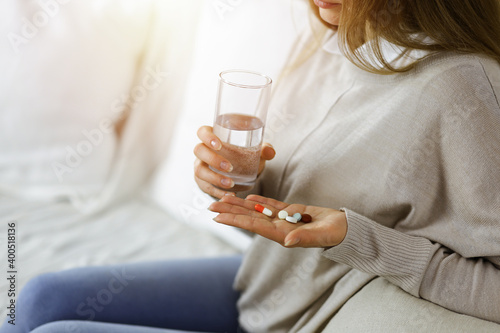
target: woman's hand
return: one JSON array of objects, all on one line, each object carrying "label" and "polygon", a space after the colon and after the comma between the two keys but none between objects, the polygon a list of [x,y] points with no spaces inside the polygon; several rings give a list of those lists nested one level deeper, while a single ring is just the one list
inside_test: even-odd
[{"label": "woman's hand", "polygon": [[[334,209],[296,204],[287,204],[273,199],[255,195],[251,195],[244,199],[232,196],[225,196],[221,200],[210,205],[209,210],[220,213],[214,220],[217,222],[241,228],[253,232],[287,247],[316,247],[327,248],[340,244],[346,236],[347,230],[347,221],[345,213]],[[277,216],[280,210],[286,210],[291,216],[295,213],[308,214],[312,216],[312,223],[300,223],[294,224],[284,220],[280,220]],[[257,203],[271,210],[273,214],[270,218],[254,209]]]},{"label": "woman's hand", "polygon": [[[228,194],[234,194],[230,189],[235,185],[232,179],[219,174],[211,170],[209,166],[224,172],[231,172],[232,168],[231,162],[224,158],[217,153],[221,148],[222,144],[220,140],[213,132],[212,126],[201,126],[197,133],[198,137],[202,142],[195,146],[194,151],[196,158],[194,166],[194,170],[195,180],[201,190],[210,195],[217,198],[221,198]],[[262,172],[265,166],[265,162],[274,158],[275,154],[274,148],[268,144],[263,144],[261,154],[258,174]]]}]

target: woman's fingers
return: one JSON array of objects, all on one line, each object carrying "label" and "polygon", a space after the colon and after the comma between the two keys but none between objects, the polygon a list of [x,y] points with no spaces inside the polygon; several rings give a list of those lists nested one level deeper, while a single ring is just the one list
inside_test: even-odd
[{"label": "woman's fingers", "polygon": [[[231,197],[225,196],[220,201],[212,203],[209,207],[209,210],[220,213],[214,219],[216,222],[244,229],[253,232],[277,242],[283,244],[284,237],[286,234],[280,227],[276,221],[276,218],[269,217],[255,210],[255,202],[253,202],[236,197]],[[265,208],[274,209],[271,207],[267,207]]]},{"label": "woman's fingers", "polygon": [[212,132],[211,126],[203,126],[198,131],[198,136],[202,141],[202,143],[197,144],[194,149],[194,153],[197,158],[194,165],[195,179],[202,190],[212,195],[215,193],[219,194],[216,197],[220,198],[223,191],[211,190],[207,184],[224,189],[229,189],[234,186],[234,182],[230,177],[224,176],[211,170],[209,166],[215,169],[228,173],[232,171],[233,167],[229,161],[218,154],[214,149],[219,148],[220,150],[220,141]]},{"label": "woman's fingers", "polygon": [[[244,209],[239,211],[240,214],[244,214],[252,212],[255,212],[259,214],[255,209],[256,202],[249,201],[235,196],[228,196],[222,198],[219,202],[215,202],[209,207],[215,209],[213,210],[222,213],[235,213],[228,209],[233,206],[238,207]],[[267,207],[272,208],[273,207]]]},{"label": "woman's fingers", "polygon": [[[237,215],[245,216],[252,219],[261,219],[264,221],[269,222],[273,219],[267,217],[254,209],[255,204],[251,205],[247,205],[240,202],[235,203],[235,201],[243,200],[235,196],[225,196],[219,201],[211,204],[208,209],[214,212],[218,212],[220,217],[221,218],[216,221],[221,222],[225,221],[230,222]],[[245,219],[239,221],[245,221],[246,217]]]},{"label": "woman's fingers", "polygon": [[225,196],[220,201],[211,203],[208,209],[219,214],[215,219],[217,222],[230,225],[252,231],[255,230],[255,224],[262,225],[262,223],[270,223],[272,219],[266,218],[266,216],[255,210],[255,203],[240,198],[235,196]]},{"label": "woman's fingers", "polygon": [[271,144],[267,143],[263,143],[262,149],[261,152],[261,158],[268,161],[268,160],[272,160],[275,157],[276,153],[276,152]]},{"label": "woman's fingers", "polygon": [[253,216],[237,214],[224,213],[220,213],[214,220],[219,223],[228,225],[240,228],[255,233],[279,243],[283,244],[284,235],[279,229],[277,225],[268,219]]},{"label": "woman's fingers", "polygon": [[262,236],[284,245],[284,241],[286,234],[298,226],[279,220],[277,217],[278,210],[273,206],[262,203],[263,207],[268,208],[272,212],[271,216],[267,216],[254,208],[257,204],[261,205],[257,201],[253,201],[236,197],[231,197],[225,196],[218,202],[214,202],[209,206],[209,210],[220,213],[215,219],[216,222],[244,229],[258,234]]},{"label": "woman's fingers", "polygon": [[260,176],[260,173],[264,170],[266,162],[267,161],[271,160],[275,157],[276,153],[274,149],[271,144],[267,143],[263,143],[263,145],[261,151],[261,155],[259,165],[258,173]]},{"label": "woman's fingers", "polygon": [[196,159],[194,164],[195,176],[195,180],[200,189],[206,193],[210,195],[219,199],[228,194],[233,194],[235,193],[229,192],[234,185],[234,183],[232,179],[219,174],[209,169],[207,164],[200,160]]},{"label": "woman's fingers", "polygon": [[253,215],[253,212],[247,208],[246,208],[242,206],[235,205],[225,202],[221,200],[222,201],[215,202],[213,203],[209,206],[209,210],[220,213],[228,213],[238,215]]},{"label": "woman's fingers", "polygon": [[210,147],[215,150],[219,150],[222,148],[222,144],[220,140],[213,132],[213,128],[210,126],[203,126],[198,129],[197,134],[198,138],[207,146]]},{"label": "woman's fingers", "polygon": [[232,172],[233,168],[232,164],[226,159],[221,156],[215,151],[206,146],[204,143],[198,143],[195,147],[193,152],[197,158],[213,168],[220,170],[224,172]]},{"label": "woman's fingers", "polygon": [[250,195],[246,197],[246,199],[252,201],[268,206],[272,207],[276,210],[282,210],[289,206],[289,205],[280,201],[270,198],[257,195]]},{"label": "woman's fingers", "polygon": [[221,189],[215,187],[211,184],[195,177],[195,181],[200,189],[204,192],[215,198],[219,199],[225,196],[230,195],[235,195],[233,192],[225,191]]},{"label": "woman's fingers", "polygon": [[196,158],[194,167],[195,171],[195,177],[214,185],[218,187],[221,187],[225,189],[231,189],[234,185],[234,181],[230,178],[222,175],[211,170],[206,163]]},{"label": "woman's fingers", "polygon": [[229,190],[234,187],[234,182],[230,177],[218,173],[210,169],[211,166],[214,170],[219,170],[226,173],[230,173],[233,169],[232,165],[229,161],[218,154],[218,151],[221,147],[221,141],[213,134],[212,127],[208,126],[203,126],[198,130],[197,134],[202,142],[195,146],[194,151],[196,158],[194,165],[195,180],[201,190],[215,197],[220,198],[229,193],[223,190]]}]

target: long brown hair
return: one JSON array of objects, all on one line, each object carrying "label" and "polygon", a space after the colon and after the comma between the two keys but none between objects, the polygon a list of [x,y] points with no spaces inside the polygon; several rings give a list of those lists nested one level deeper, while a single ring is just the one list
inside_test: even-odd
[{"label": "long brown hair", "polygon": [[[395,68],[385,60],[382,54],[380,41],[384,39],[404,49],[408,52],[412,50],[424,50],[433,52],[448,51],[463,53],[473,53],[487,55],[500,63],[500,0],[344,0],[340,24],[338,30],[341,47],[348,58],[359,67],[372,72],[383,74],[407,71],[414,67],[418,60],[402,68]],[[384,68],[376,68],[366,54],[359,53],[359,47],[369,41],[370,56],[382,64]],[[318,7],[314,4],[313,0],[309,0],[315,16],[327,27],[334,28],[320,18]],[[423,36],[429,37],[432,43],[423,40]]]}]

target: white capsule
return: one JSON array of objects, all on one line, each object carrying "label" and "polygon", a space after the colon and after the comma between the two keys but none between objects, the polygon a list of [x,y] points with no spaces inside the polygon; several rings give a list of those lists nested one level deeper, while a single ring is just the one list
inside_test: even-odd
[{"label": "white capsule", "polygon": [[284,210],[283,210],[279,212],[278,215],[279,219],[283,220],[287,219],[285,218],[288,217],[288,212],[287,212]]},{"label": "white capsule", "polygon": [[286,218],[286,222],[287,221],[291,223],[295,223],[294,224],[298,222],[297,219],[291,216],[287,216]]},{"label": "white capsule", "polygon": [[266,208],[264,208],[262,212],[263,214],[269,217],[273,216],[272,215],[272,211],[270,209]]}]

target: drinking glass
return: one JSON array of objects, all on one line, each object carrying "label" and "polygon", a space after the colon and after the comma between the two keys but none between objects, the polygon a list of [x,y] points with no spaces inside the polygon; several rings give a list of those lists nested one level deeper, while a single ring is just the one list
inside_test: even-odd
[{"label": "drinking glass", "polygon": [[218,86],[213,128],[214,134],[222,141],[222,148],[218,153],[231,162],[233,169],[229,174],[212,168],[213,171],[233,179],[235,185],[230,191],[240,192],[251,189],[254,185],[257,177],[265,125],[271,92],[272,80],[268,76],[255,72],[243,70],[228,70],[219,74]]}]

